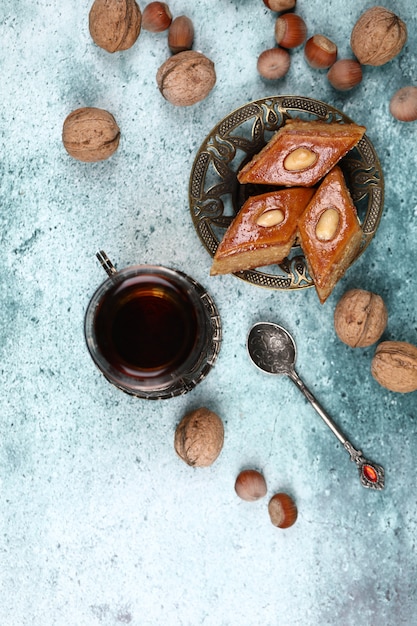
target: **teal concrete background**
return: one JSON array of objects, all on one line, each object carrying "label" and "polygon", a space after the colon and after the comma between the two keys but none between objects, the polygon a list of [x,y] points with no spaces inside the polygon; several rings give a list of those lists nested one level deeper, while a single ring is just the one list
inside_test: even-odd
[{"label": "teal concrete background", "polygon": [[[333,330],[333,310],[341,294],[353,286],[373,290],[384,297],[390,315],[384,338],[417,343],[417,250],[416,123],[395,122],[388,110],[390,96],[400,87],[416,83],[417,15],[412,0],[386,3],[406,21],[410,37],[400,56],[381,68],[365,67],[363,84],[343,94],[328,86],[325,75],[306,66],[301,47],[292,52],[292,67],[284,80],[267,82],[256,71],[257,55],[274,44],[274,14],[259,0],[169,0],[173,15],[187,14],[195,24],[195,46],[215,62],[218,82],[208,98],[191,108],[177,109],[162,99],[155,82],[156,71],[168,56],[166,35],[143,32],[130,50],[112,55],[94,45],[88,32],[88,0],[1,0],[0,231],[1,243],[0,338],[1,360],[0,440],[0,623],[4,626],[115,626],[122,623],[138,626],[411,626],[417,623],[416,557],[417,509],[417,393],[395,394],[380,387],[369,374],[374,347],[356,351],[340,343]],[[264,290],[230,277],[209,277],[210,258],[196,235],[188,209],[188,182],[194,156],[211,128],[231,111],[254,99],[281,94],[302,94],[330,103],[364,125],[380,157],[386,184],[385,210],[375,239],[322,307],[313,289],[289,293]],[[94,256],[102,248],[119,268],[136,263],[160,263],[187,271],[210,291],[220,309],[224,338],[217,364],[205,380],[186,396],[156,403],[129,397],[106,382],[92,363],[84,343],[82,318],[91,295],[106,276]],[[354,444],[386,469],[386,489],[381,493],[364,489],[346,452],[288,379],[262,375],[248,361],[245,344],[250,325],[259,320],[279,321],[293,333],[298,345],[298,372]],[[88,164],[72,160],[61,143],[62,122],[72,109],[93,105],[113,112],[122,132],[119,150],[105,163]],[[176,456],[173,446],[175,426],[186,411],[203,405],[213,409],[225,420],[225,443],[221,455],[211,468],[191,469]],[[323,32],[338,43],[340,57],[350,56],[349,34],[361,11],[374,3],[362,0],[298,1],[297,12],[305,18],[309,33]],[[300,517],[292,528],[280,531],[269,522],[267,500],[278,490],[288,491],[297,502]],[[235,477],[246,466],[262,470],[268,484],[268,496],[254,504],[240,501],[234,493]]]}]

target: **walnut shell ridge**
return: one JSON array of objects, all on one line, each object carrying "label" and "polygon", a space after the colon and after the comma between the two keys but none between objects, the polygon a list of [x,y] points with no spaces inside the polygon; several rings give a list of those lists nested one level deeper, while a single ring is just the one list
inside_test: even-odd
[{"label": "walnut shell ridge", "polygon": [[224,427],[221,419],[217,414],[204,407],[187,413],[182,419],[175,430],[174,446],[177,453],[181,459],[191,466],[198,467],[203,467],[210,466],[218,457],[222,449],[224,441]]},{"label": "walnut shell ridge", "polygon": [[72,158],[85,162],[94,162],[104,160],[108,158],[115,152],[118,147],[120,139],[120,130],[113,115],[105,110],[99,108],[89,107],[83,107],[75,110],[68,115],[63,124],[62,140],[65,148]]},{"label": "walnut shell ridge", "polygon": [[168,59],[158,70],[156,77],[156,81],[162,96],[172,104],[178,106],[189,106],[195,104],[208,96],[216,82],[215,64],[202,53],[190,50],[186,50],[178,53]]},{"label": "walnut shell ridge", "polygon": [[100,47],[111,53],[129,49],[136,41],[141,31],[142,15],[139,7],[135,0],[95,0],[89,12],[89,28],[91,36],[94,42]]},{"label": "walnut shell ridge", "polygon": [[386,341],[380,343],[377,348],[371,364],[371,372],[376,381],[382,386],[391,391],[403,393],[417,391],[417,347],[406,342],[392,341]]},{"label": "walnut shell ridge", "polygon": [[360,63],[365,65],[378,66],[382,65],[393,59],[402,49],[407,40],[407,28],[405,23],[395,14],[391,11],[381,6],[375,6],[365,11],[359,18],[353,28],[351,35],[351,47],[353,52]]},{"label": "walnut shell ridge", "polygon": [[341,341],[353,348],[370,346],[380,339],[387,325],[388,317],[387,309],[383,300],[380,295],[361,289],[353,289],[346,292],[337,303],[334,314],[334,325],[336,333]]}]

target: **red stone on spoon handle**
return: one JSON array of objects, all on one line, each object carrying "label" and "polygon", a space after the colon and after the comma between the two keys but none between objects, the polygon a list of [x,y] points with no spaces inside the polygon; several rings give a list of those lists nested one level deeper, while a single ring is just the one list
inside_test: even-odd
[{"label": "red stone on spoon handle", "polygon": [[356,450],[350,442],[346,441],[344,445],[345,448],[350,455],[352,461],[357,465],[359,472],[361,483],[365,487],[377,490],[382,490],[384,487],[384,471],[383,467],[364,458],[360,450]]}]

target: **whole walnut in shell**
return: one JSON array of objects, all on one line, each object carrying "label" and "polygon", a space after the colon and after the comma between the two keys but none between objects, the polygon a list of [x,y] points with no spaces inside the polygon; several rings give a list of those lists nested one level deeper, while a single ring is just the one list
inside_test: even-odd
[{"label": "whole walnut in shell", "polygon": [[119,144],[120,136],[120,130],[113,115],[105,110],[99,108],[89,107],[84,107],[73,111],[66,118],[63,125],[62,139],[65,148],[70,155],[78,160],[86,162],[94,162],[104,160],[111,156],[116,150]]},{"label": "whole walnut in shell", "polygon": [[168,59],[159,69],[156,76],[156,80],[160,91],[164,98],[174,105],[179,106],[189,106],[195,104],[208,96],[216,82],[215,64],[202,53],[190,50],[186,50],[178,53]]},{"label": "whole walnut in shell", "polygon": [[395,14],[391,11],[381,6],[376,6],[367,10],[360,16],[353,29],[351,35],[351,47],[353,52],[360,63],[365,65],[378,66],[385,64],[396,56],[401,51],[407,40],[407,28],[405,23]]},{"label": "whole walnut in shell", "polygon": [[377,348],[371,364],[371,372],[376,381],[381,385],[391,391],[403,393],[417,391],[417,347],[407,342],[391,341],[380,342]]},{"label": "whole walnut in shell", "polygon": [[334,324],[336,333],[341,341],[352,347],[366,347],[375,343],[381,336],[386,328],[388,317],[386,306],[382,298],[378,295],[368,291],[360,289],[352,289],[344,294],[336,306],[334,314]]},{"label": "whole walnut in shell", "polygon": [[174,443],[175,450],[182,460],[191,466],[201,467],[210,466],[217,458],[222,450],[224,439],[224,430],[223,423],[219,416],[205,407],[190,412],[183,417],[176,429]]},{"label": "whole walnut in shell", "polygon": [[100,47],[111,53],[127,49],[133,46],[139,36],[141,28],[142,16],[139,6],[134,0],[95,0],[90,10],[89,17],[89,28],[91,36],[94,42]]}]

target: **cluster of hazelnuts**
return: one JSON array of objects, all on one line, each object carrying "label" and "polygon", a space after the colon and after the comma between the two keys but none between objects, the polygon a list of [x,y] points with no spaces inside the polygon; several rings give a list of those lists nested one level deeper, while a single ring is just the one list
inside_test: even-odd
[{"label": "cluster of hazelnuts", "polygon": [[181,15],[174,18],[167,3],[157,1],[153,1],[146,5],[142,14],[142,27],[149,32],[159,32],[168,31],[168,46],[172,54],[191,49],[193,44],[194,36],[194,28],[192,20],[187,15]]},{"label": "cluster of hazelnuts", "polygon": [[265,5],[270,9],[280,13],[275,22],[275,40],[278,46],[265,50],[258,56],[257,67],[258,71],[262,77],[272,80],[281,78],[287,74],[291,64],[290,50],[298,47],[304,44],[304,55],[307,62],[312,68],[320,70],[328,70],[327,79],[334,88],[344,91],[351,89],[362,81],[362,66],[356,59],[337,59],[338,51],[337,45],[333,41],[323,34],[315,34],[307,39],[307,26],[305,20],[298,14],[292,11],[295,7],[297,0],[263,0]]},{"label": "cluster of hazelnuts", "polygon": [[[296,522],[298,515],[298,511],[297,506],[293,498],[287,492],[277,492],[269,499],[268,506],[268,511],[271,522],[274,526],[283,529],[289,528]],[[235,482],[235,490],[237,495],[244,501],[252,502],[260,499],[267,495],[267,483],[262,473],[255,469],[244,469],[239,474]]]},{"label": "cluster of hazelnuts", "polygon": [[[191,467],[207,467],[213,464],[218,457],[223,447],[224,439],[224,428],[222,420],[217,414],[206,407],[202,407],[188,412],[181,420],[176,428],[174,440],[175,451],[181,459]],[[268,511],[271,522],[274,526],[284,529],[293,525],[297,518],[298,512],[297,507],[292,497],[284,492],[276,492],[270,499],[268,505]],[[267,494],[267,486],[266,481],[262,473],[255,469],[245,469],[240,472],[235,481],[235,492],[243,500],[251,502],[261,499]]]},{"label": "cluster of hazelnuts", "polygon": [[[290,68],[291,58],[289,51],[304,44],[304,55],[307,62],[314,69],[327,70],[327,79],[334,88],[340,91],[348,91],[361,83],[363,78],[362,65],[380,66],[394,58],[403,48],[407,40],[407,25],[393,12],[381,6],[375,6],[368,9],[360,16],[352,29],[350,43],[354,58],[337,59],[338,51],[337,44],[323,34],[315,34],[307,39],[307,27],[304,19],[293,11],[296,5],[296,0],[263,0],[264,4],[273,11],[280,13],[275,22],[275,39],[278,46],[265,50],[259,55],[257,63],[258,71],[262,77],[272,80],[279,79],[285,76]],[[389,108],[392,115],[400,121],[417,121],[417,86],[406,86],[397,91],[391,99]]]}]

